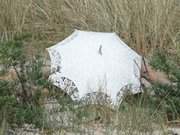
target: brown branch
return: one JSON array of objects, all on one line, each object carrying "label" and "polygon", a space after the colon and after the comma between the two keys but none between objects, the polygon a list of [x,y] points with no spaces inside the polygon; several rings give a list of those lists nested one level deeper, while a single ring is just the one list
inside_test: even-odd
[{"label": "brown branch", "polygon": [[21,77],[21,76],[16,67],[16,66],[13,65],[13,67],[17,75],[17,77],[21,85],[22,91],[23,96],[22,94],[22,100],[23,102],[27,102],[28,96],[25,86],[25,82],[23,77]]}]

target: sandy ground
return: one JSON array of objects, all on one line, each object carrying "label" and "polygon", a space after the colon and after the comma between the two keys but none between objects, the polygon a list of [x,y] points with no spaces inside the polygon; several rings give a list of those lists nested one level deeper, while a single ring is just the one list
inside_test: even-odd
[{"label": "sandy ground", "polygon": [[[103,128],[102,127],[101,125],[95,124],[89,127],[83,127],[85,126],[80,127],[81,131],[82,132],[72,132],[61,129],[58,129],[60,130],[54,129],[51,133],[51,135],[131,135],[129,134],[136,135],[180,135],[180,127],[169,128],[165,129],[165,132],[156,130],[152,133],[142,133],[138,132],[128,133],[130,132],[125,133],[120,131],[115,130],[111,130]],[[41,131],[38,129],[18,129],[18,130],[14,132],[14,134],[7,134],[8,135],[47,135],[46,133]]]}]

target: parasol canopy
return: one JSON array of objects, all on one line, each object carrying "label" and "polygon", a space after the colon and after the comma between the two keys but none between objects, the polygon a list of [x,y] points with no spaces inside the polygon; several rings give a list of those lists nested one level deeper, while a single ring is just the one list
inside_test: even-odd
[{"label": "parasol canopy", "polygon": [[51,61],[51,74],[49,78],[53,84],[60,88],[64,90],[69,94],[75,93],[76,91],[76,96],[72,97],[80,99],[86,96],[90,93],[96,93],[99,91],[110,97],[113,102],[117,102],[117,97],[119,94],[121,98],[123,94],[123,90],[129,89],[133,93],[137,93],[141,91],[140,86],[140,78],[141,60],[141,56],[136,53],[135,51],[130,48],[121,40],[117,34],[113,33],[94,32],[75,30],[70,36],[55,45],[48,48],[47,49],[49,53]]}]

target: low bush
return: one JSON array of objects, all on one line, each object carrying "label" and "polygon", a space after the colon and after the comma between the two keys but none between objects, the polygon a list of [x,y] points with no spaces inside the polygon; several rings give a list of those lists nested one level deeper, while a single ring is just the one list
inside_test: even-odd
[{"label": "low bush", "polygon": [[151,64],[155,69],[163,71],[168,74],[169,78],[172,82],[170,85],[156,84],[154,84],[151,90],[154,92],[154,96],[156,103],[159,107],[159,109],[163,109],[167,114],[168,119],[171,119],[169,120],[180,118],[180,78],[180,69],[177,62],[173,60],[173,57],[175,56],[168,55],[167,51],[157,50],[154,54],[151,61]]},{"label": "low bush", "polygon": [[41,127],[43,122],[43,108],[41,105],[41,103],[43,99],[42,93],[42,89],[47,85],[47,81],[43,76],[41,69],[43,65],[43,62],[39,55],[36,56],[30,60],[27,60],[24,53],[23,52],[23,41],[17,40],[12,40],[14,41],[2,42],[0,44],[0,63],[4,66],[6,70],[7,73],[10,68],[14,70],[16,77],[17,78],[11,79],[11,78],[7,80],[0,80],[0,121],[3,121],[5,114],[7,122],[11,125],[16,124],[14,125],[20,126],[24,124],[24,123],[33,124],[37,126],[37,127]]}]

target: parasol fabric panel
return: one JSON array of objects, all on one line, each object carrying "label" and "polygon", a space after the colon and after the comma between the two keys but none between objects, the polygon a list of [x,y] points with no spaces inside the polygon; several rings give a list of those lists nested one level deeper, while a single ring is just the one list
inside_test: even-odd
[{"label": "parasol fabric panel", "polygon": [[120,97],[123,95],[123,88],[127,88],[128,85],[132,93],[137,93],[141,91],[140,86],[140,78],[141,60],[141,56],[136,53],[135,51],[130,48],[114,33],[92,32],[85,31],[75,30],[71,35],[64,40],[51,47],[47,48],[50,56],[51,62],[51,69],[52,73],[49,77],[53,84],[67,91],[67,87],[70,94],[74,90],[78,90],[78,94],[74,97],[80,99],[90,93],[96,92],[100,91],[106,94],[111,98],[113,102],[117,102],[117,96],[119,93]]}]

